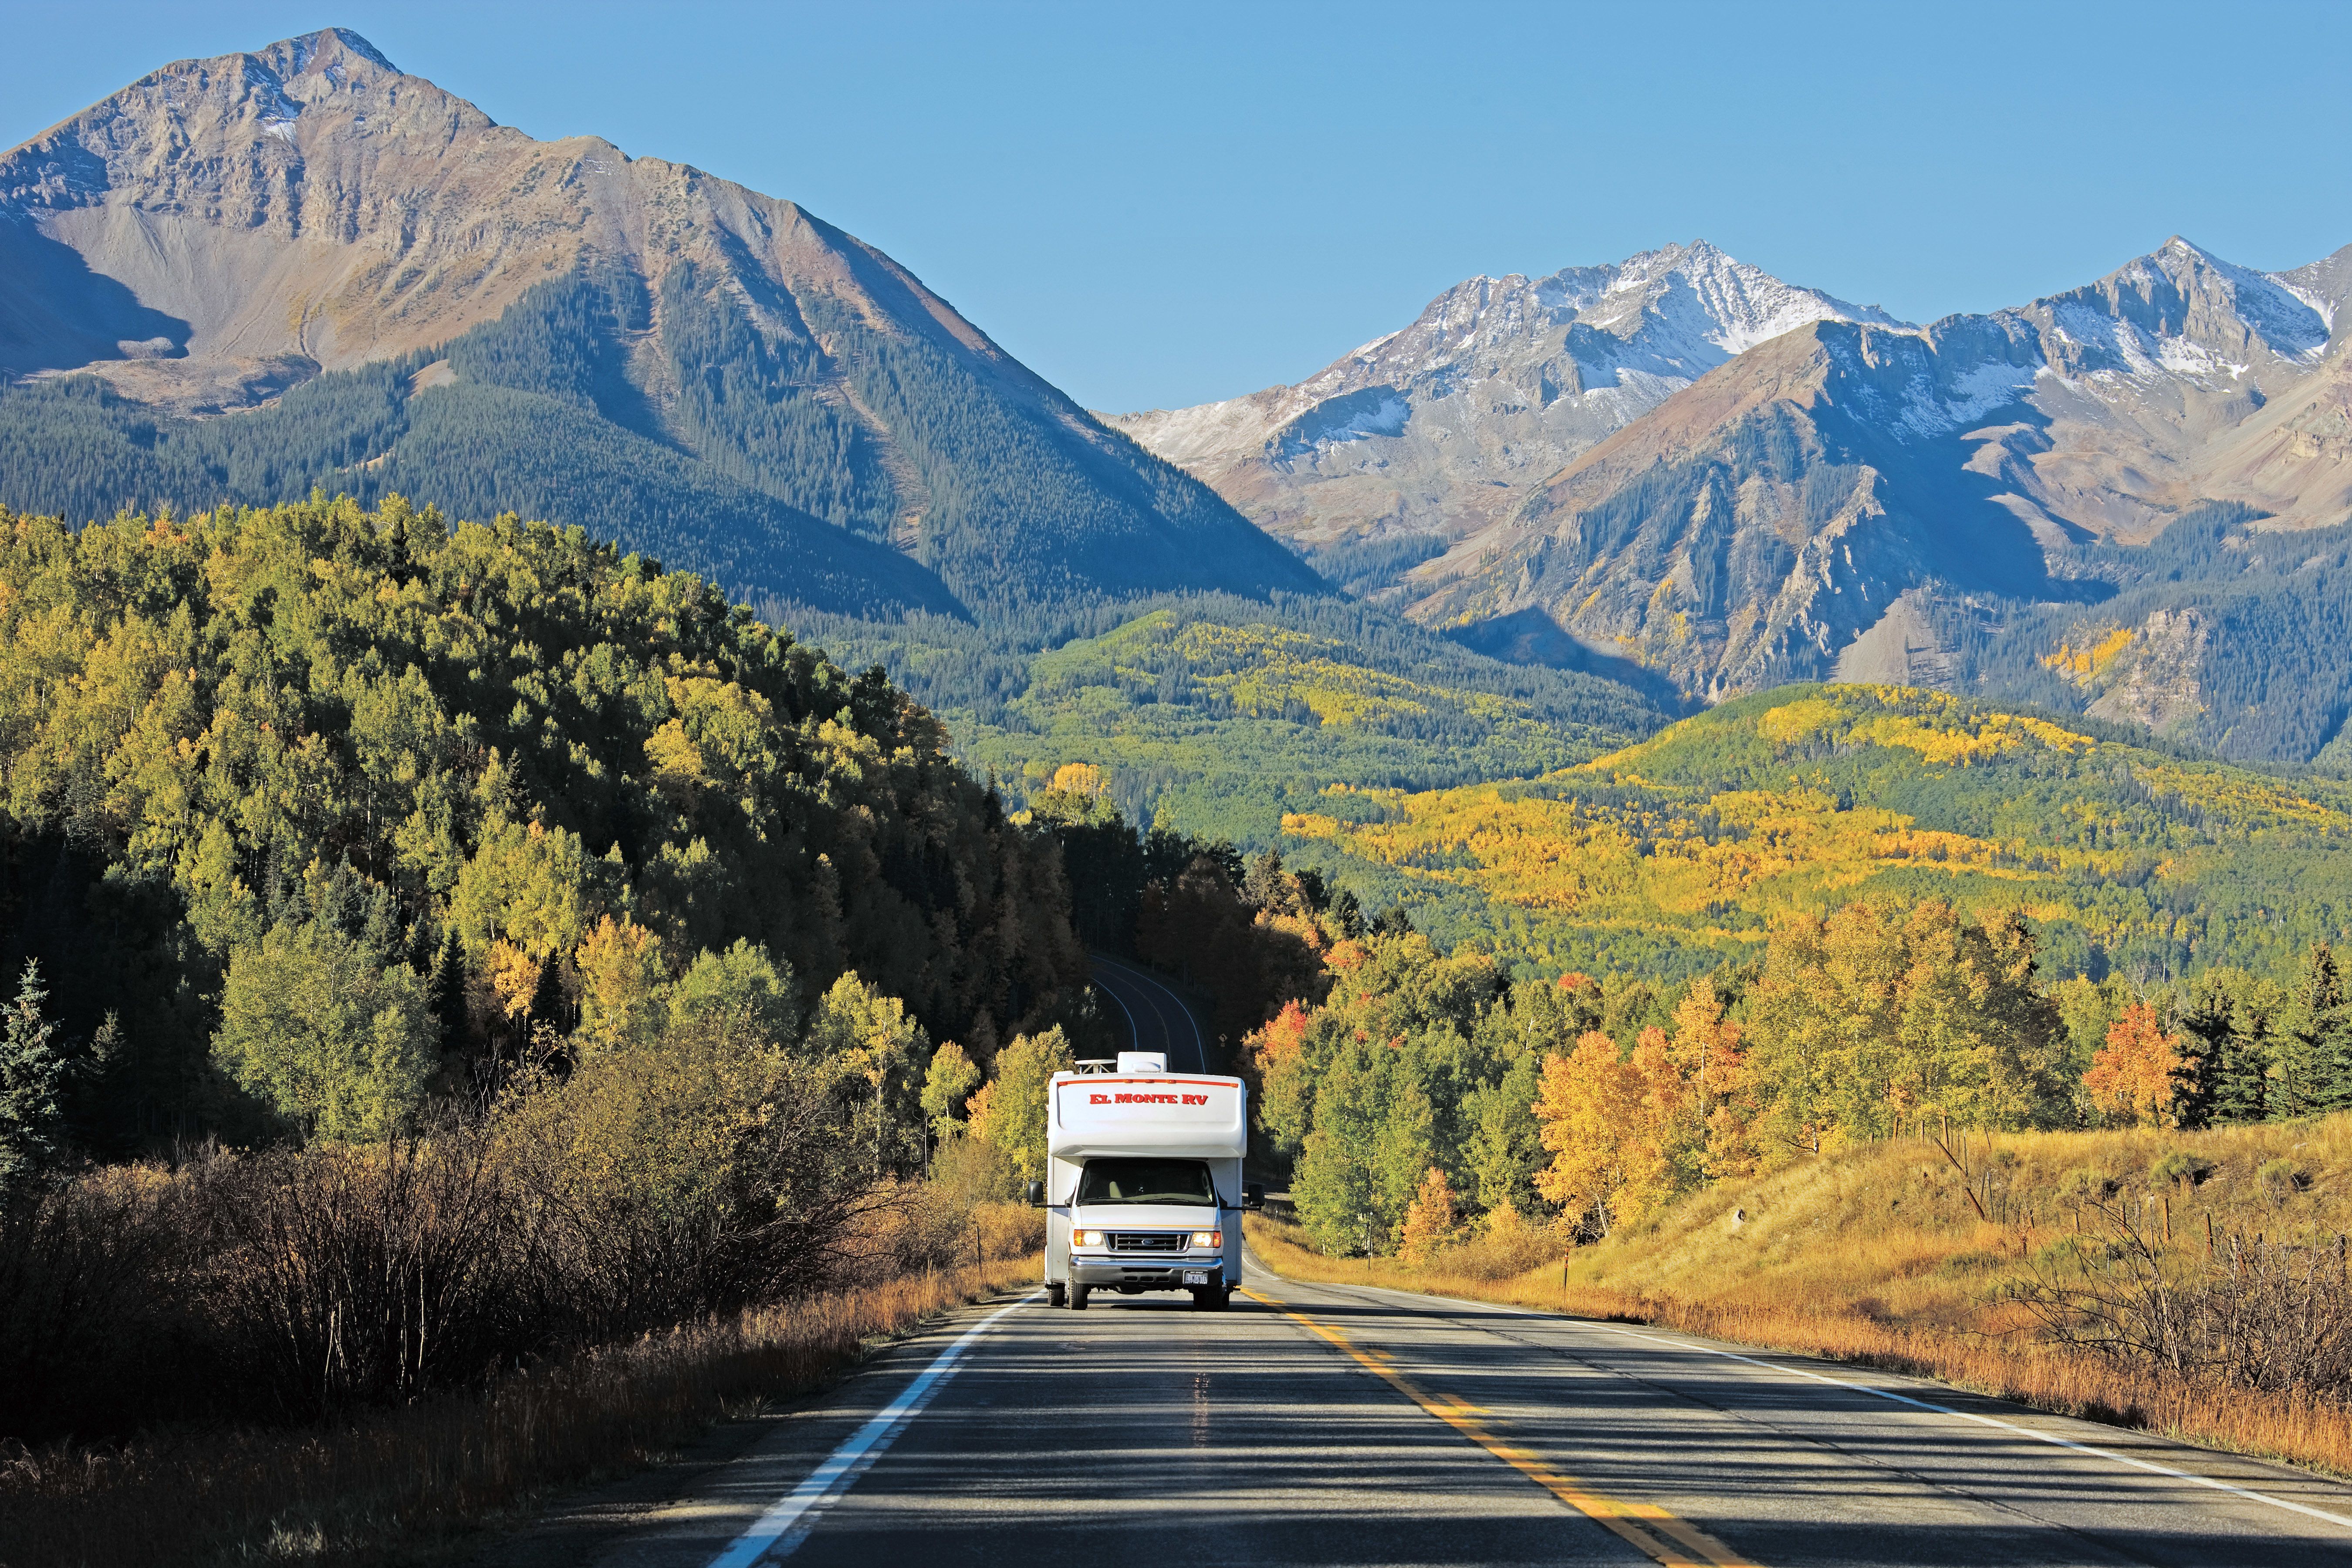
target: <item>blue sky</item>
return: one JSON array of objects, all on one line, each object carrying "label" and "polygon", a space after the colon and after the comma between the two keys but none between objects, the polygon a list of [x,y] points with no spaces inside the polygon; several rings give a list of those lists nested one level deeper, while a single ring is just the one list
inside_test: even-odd
[{"label": "blue sky", "polygon": [[1089,405],[1113,410],[1196,403],[1304,376],[1357,343],[1409,321],[1431,295],[1473,273],[1543,272],[1702,236],[1778,275],[1916,320],[2000,306],[2089,280],[2176,233],[2262,269],[2296,266],[2352,242],[2352,4],[1841,5],[779,5],[250,3],[0,4],[0,145],[20,141],[170,59],[252,47],[326,24],[354,27],[395,61],[537,136],[593,132],[794,200],[895,255],[1013,352]]}]

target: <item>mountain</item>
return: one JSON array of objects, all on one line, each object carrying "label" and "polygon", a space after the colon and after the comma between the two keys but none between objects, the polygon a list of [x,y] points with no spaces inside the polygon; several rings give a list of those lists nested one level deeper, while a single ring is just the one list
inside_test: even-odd
[{"label": "mountain", "polygon": [[2094,284],[2013,310],[1913,328],[1822,320],[1746,352],[1551,475],[1514,510],[1417,569],[1407,595],[1410,614],[1492,651],[1567,664],[1605,657],[1666,675],[1680,690],[1711,700],[1793,679],[1835,677],[1933,684],[2151,722],[2234,756],[2306,761],[2333,742],[2352,705],[2339,526],[2352,518],[2352,362],[2334,331],[2352,251],[2291,274],[2255,274],[2177,239]]},{"label": "mountain", "polygon": [[1541,279],[1475,277],[1438,296],[1411,326],[1365,344],[1304,382],[1198,407],[1105,416],[1156,453],[1190,469],[1263,526],[1349,574],[1349,567],[1411,564],[1392,541],[1422,537],[1423,552],[1508,514],[1533,485],[1703,374],[1756,345],[1820,320],[1895,324],[1883,312],[1787,284],[1699,239],[1603,266],[1569,268]]},{"label": "mountain", "polygon": [[394,491],[472,517],[509,510],[575,525],[710,576],[739,599],[880,613],[1016,614],[1024,606],[1151,590],[1318,591],[1316,576],[1200,484],[1089,417],[886,255],[799,208],[683,164],[631,156],[594,136],[538,142],[391,62],[352,32],[331,28],[248,53],[172,64],[0,157],[0,504],[84,520],[131,504],[268,503],[323,488],[370,501]]},{"label": "mountain", "polygon": [[1115,420],[1297,546],[1328,579],[1498,657],[1591,671],[1704,702],[1792,680],[1832,678],[1925,684],[2149,724],[2239,758],[2352,763],[2352,645],[2338,527],[2352,521],[2352,363],[2336,325],[2352,281],[2352,247],[2293,272],[2258,273],[2177,238],[2092,284],[2001,311],[1913,326],[1772,279],[1700,243],[1539,280],[1475,279],[1440,297],[1411,329],[1367,345],[1307,383],[1217,405]]}]

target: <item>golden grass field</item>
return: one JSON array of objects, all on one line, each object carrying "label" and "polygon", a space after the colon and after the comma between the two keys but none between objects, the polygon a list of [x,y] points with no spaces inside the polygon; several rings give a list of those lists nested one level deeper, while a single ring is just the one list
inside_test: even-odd
[{"label": "golden grass field", "polygon": [[[2329,1118],[2214,1130],[1954,1135],[1948,1146],[1965,1172],[1935,1142],[1896,1141],[1801,1163],[1752,1181],[1727,1184],[1687,1200],[1647,1225],[1567,1252],[1545,1231],[1472,1239],[1416,1268],[1398,1260],[1326,1258],[1296,1226],[1253,1215],[1244,1224],[1255,1254],[1274,1271],[1307,1280],[1369,1284],[1655,1324],[1751,1344],[1927,1375],[2048,1410],[2150,1428],[2194,1444],[2256,1454],[2352,1476],[2352,1409],[2336,1401],[2176,1381],[2148,1366],[2053,1345],[2024,1310],[2001,1299],[2003,1286],[2059,1268],[2063,1240],[2105,1224],[2087,1194],[2104,1190],[2157,1245],[2168,1266],[2194,1270],[2205,1258],[2208,1234],[2327,1244],[2352,1227],[2352,1113]],[[2201,1180],[2165,1173],[2168,1155],[2208,1165]]]},{"label": "golden grass field", "polygon": [[912,1273],[561,1359],[504,1379],[479,1397],[448,1396],[362,1415],[341,1426],[159,1433],[120,1447],[0,1452],[0,1568],[57,1563],[167,1565],[186,1563],[430,1564],[462,1558],[486,1544],[486,1530],[525,1518],[562,1490],[659,1463],[719,1420],[750,1418],[824,1386],[870,1351],[962,1304],[1033,1284],[1042,1277],[1041,1216],[1007,1204],[984,1217],[990,1262]]}]

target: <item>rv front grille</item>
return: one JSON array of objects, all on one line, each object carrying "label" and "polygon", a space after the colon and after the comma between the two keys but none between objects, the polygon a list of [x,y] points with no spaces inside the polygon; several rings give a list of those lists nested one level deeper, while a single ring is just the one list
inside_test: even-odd
[{"label": "rv front grille", "polygon": [[1185,1237],[1182,1233],[1113,1233],[1110,1238],[1111,1249],[1116,1252],[1173,1253],[1184,1250]]}]

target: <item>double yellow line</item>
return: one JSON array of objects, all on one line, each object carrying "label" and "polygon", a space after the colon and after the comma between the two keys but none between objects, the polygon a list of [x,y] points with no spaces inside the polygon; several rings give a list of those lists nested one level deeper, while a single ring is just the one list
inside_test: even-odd
[{"label": "double yellow line", "polygon": [[1417,1405],[1667,1568],[1757,1568],[1753,1563],[1717,1540],[1655,1505],[1615,1500],[1544,1465],[1534,1453],[1498,1439],[1473,1416],[1485,1412],[1460,1401],[1433,1398],[1387,1364],[1381,1352],[1360,1350],[1342,1331],[1289,1309],[1287,1305],[1251,1289],[1242,1293],[1279,1311],[1353,1358]]}]

